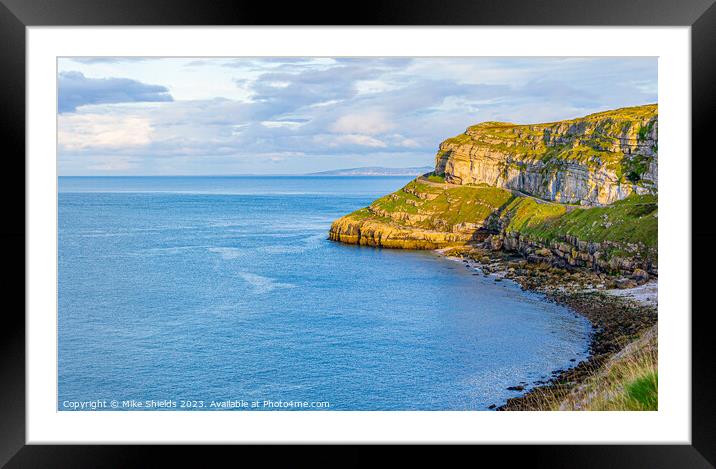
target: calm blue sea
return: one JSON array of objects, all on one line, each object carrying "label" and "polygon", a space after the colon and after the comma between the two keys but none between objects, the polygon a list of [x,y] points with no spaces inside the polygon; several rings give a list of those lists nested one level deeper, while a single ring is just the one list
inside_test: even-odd
[{"label": "calm blue sea", "polygon": [[60,177],[59,182],[59,227],[58,410],[93,407],[106,410],[168,409],[297,409],[307,404],[331,410],[481,410],[519,394],[505,388],[545,378],[552,372],[586,356],[590,327],[584,319],[509,282],[496,282],[434,253],[380,249],[339,244],[326,240],[331,221],[405,185],[410,177]]}]

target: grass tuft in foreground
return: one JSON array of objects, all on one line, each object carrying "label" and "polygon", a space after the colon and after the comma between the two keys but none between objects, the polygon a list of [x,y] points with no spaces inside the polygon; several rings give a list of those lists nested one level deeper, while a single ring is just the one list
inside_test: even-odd
[{"label": "grass tuft in foreground", "polygon": [[556,396],[542,410],[583,410],[606,411],[658,411],[658,359],[656,325],[649,329],[636,341],[628,345],[599,368],[580,386],[565,396]]},{"label": "grass tuft in foreground", "polygon": [[630,410],[658,410],[658,372],[650,372],[645,375],[627,384],[625,388],[625,407]]}]

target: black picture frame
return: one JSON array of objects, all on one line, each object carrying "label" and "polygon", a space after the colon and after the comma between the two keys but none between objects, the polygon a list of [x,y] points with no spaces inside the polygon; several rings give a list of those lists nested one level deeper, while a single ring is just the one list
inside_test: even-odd
[{"label": "black picture frame", "polygon": [[[25,254],[25,205],[17,202],[25,190],[25,28],[29,26],[240,25],[444,25],[691,26],[692,106],[692,159],[683,158],[692,169],[692,243],[692,321],[692,445],[653,445],[521,446],[509,449],[502,446],[460,447],[450,452],[452,457],[490,459],[495,456],[513,464],[541,467],[676,467],[703,468],[716,466],[716,418],[714,342],[708,320],[713,307],[703,306],[710,281],[707,268],[714,263],[715,229],[697,215],[706,213],[709,196],[709,165],[713,166],[713,150],[708,149],[716,118],[716,0],[459,0],[367,1],[342,5],[336,2],[258,2],[222,0],[198,3],[185,0],[0,0],[0,133],[4,147],[6,182],[2,183],[4,220],[1,236],[5,247],[3,284],[5,304],[0,331],[0,464],[9,467],[144,467],[151,460],[162,460],[170,453],[186,462],[205,463],[206,454],[189,447],[93,445],[25,445],[25,401]],[[277,458],[297,464],[326,462],[342,466],[372,463],[373,458],[363,447],[337,448],[329,452],[293,447],[288,451],[261,450],[274,463]],[[409,455],[424,460],[424,448],[412,447]],[[222,447],[209,452],[222,456],[232,448]]]}]

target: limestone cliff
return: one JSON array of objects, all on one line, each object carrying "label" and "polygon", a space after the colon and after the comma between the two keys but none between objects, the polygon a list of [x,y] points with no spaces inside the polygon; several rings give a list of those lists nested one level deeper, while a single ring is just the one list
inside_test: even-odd
[{"label": "limestone cliff", "polygon": [[433,249],[448,246],[464,245],[484,240],[489,234],[486,230],[490,216],[513,197],[507,190],[485,186],[459,186],[437,182],[435,177],[419,177],[400,190],[374,201],[370,206],[343,217],[334,222],[329,233],[330,239],[347,243],[381,247],[411,249]]},{"label": "limestone cliff", "polygon": [[465,133],[441,142],[436,158],[436,174],[444,175],[447,182],[459,184],[485,183],[494,186],[515,190],[544,199],[563,203],[592,205],[612,203],[634,193],[655,193],[657,186],[657,143],[658,121],[657,104],[619,109],[595,114],[581,118],[545,124],[521,125],[497,122],[487,122],[469,127]]},{"label": "limestone cliff", "polygon": [[470,127],[466,134],[443,142],[437,157],[435,172],[419,177],[401,189],[335,221],[329,232],[329,239],[348,243],[391,248],[428,249],[465,245],[482,246],[492,249],[518,252],[534,262],[546,262],[565,267],[588,267],[596,270],[622,272],[641,269],[657,275],[658,202],[657,197],[657,105],[610,111],[564,122],[525,126],[491,123]]},{"label": "limestone cliff", "polygon": [[517,252],[534,262],[547,262],[564,267],[588,267],[596,270],[630,272],[637,267],[656,275],[658,256],[657,245],[658,213],[656,196],[635,194],[606,207],[577,207],[514,194],[505,189],[485,185],[469,186],[439,182],[440,177],[424,176],[413,181],[400,190],[377,200],[369,206],[340,218],[333,223],[329,232],[329,239],[346,243],[389,248],[416,249],[433,249],[454,246],[470,245]]}]

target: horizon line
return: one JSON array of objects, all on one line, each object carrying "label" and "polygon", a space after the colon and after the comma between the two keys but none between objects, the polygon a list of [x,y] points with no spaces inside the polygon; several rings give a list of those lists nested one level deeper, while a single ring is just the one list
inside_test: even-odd
[{"label": "horizon line", "polygon": [[339,175],[308,173],[293,173],[289,174],[281,173],[273,173],[259,174],[246,173],[242,174],[229,174],[225,175],[219,174],[165,174],[161,175],[143,174],[94,175],[59,175],[56,177],[258,177],[260,176],[265,177],[269,176],[278,177],[408,177],[411,175],[385,175],[359,174],[353,175],[349,174]]}]

